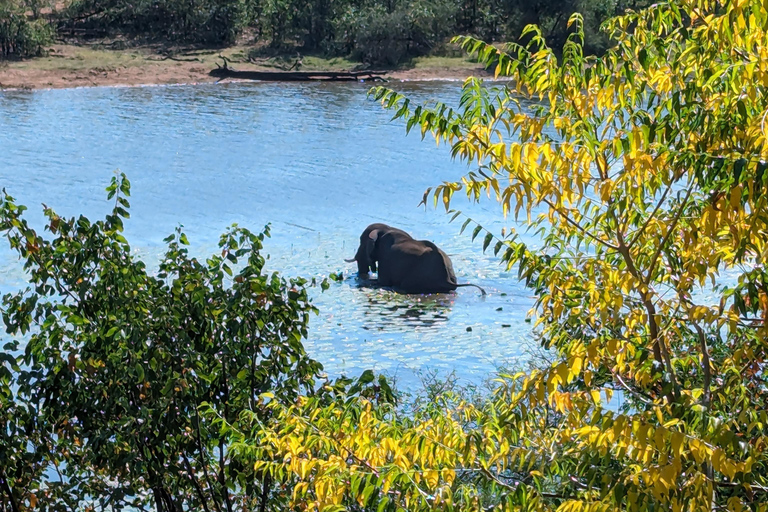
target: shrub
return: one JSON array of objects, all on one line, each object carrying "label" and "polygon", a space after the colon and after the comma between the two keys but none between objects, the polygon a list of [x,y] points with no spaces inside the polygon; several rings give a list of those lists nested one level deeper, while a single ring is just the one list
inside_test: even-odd
[{"label": "shrub", "polygon": [[43,52],[44,47],[52,42],[53,30],[44,20],[31,20],[27,18],[22,7],[12,1],[0,0],[0,58],[21,58],[37,56]]},{"label": "shrub", "polygon": [[189,256],[186,236],[180,230],[166,239],[168,247],[155,274],[135,255],[121,231],[128,214],[129,181],[123,176],[107,188],[116,205],[103,221],[92,222],[84,217],[66,219],[45,208],[47,237],[29,227],[23,215],[25,209],[4,193],[0,200],[0,231],[21,258],[31,286],[3,297],[1,310],[6,332],[13,338],[0,353],[0,510],[83,510],[90,504],[108,508],[156,506],[158,511],[228,509],[231,501],[240,509],[270,493],[270,478],[229,460],[226,431],[197,413],[203,404],[215,417],[236,424],[242,410],[256,410],[261,421],[269,422],[269,412],[259,406],[259,395],[269,392],[275,401],[292,402],[300,393],[313,395],[320,364],[308,357],[302,344],[313,309],[302,279],[285,280],[265,272],[261,248],[268,231],[258,235],[234,226],[221,237],[218,253],[202,261]]}]

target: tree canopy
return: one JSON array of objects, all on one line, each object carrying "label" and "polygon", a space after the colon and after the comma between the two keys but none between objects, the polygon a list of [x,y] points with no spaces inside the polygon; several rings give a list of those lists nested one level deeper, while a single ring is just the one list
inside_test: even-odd
[{"label": "tree canopy", "polygon": [[[27,5],[16,0],[0,0],[0,60],[7,58],[20,58],[37,56],[41,54],[45,46],[52,42],[53,31],[49,25],[38,19],[29,19],[25,13]],[[33,1],[29,3],[36,5]]]}]

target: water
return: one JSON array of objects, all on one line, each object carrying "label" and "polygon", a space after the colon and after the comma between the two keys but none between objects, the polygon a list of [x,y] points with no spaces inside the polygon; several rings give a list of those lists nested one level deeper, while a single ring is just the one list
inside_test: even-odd
[{"label": "water", "polygon": [[[414,134],[406,137],[403,122],[389,122],[392,114],[366,97],[366,84],[290,84],[254,83],[167,87],[111,88],[0,92],[0,185],[28,208],[31,224],[42,226],[41,202],[67,217],[81,213],[92,218],[102,218],[111,208],[104,191],[116,168],[126,173],[132,182],[131,215],[125,233],[135,252],[152,265],[164,251],[162,240],[181,224],[188,235],[193,255],[202,257],[215,252],[219,236],[232,222],[256,231],[271,222],[273,234],[264,247],[270,256],[268,267],[287,276],[323,277],[332,272],[344,272],[345,279],[324,292],[314,288],[312,297],[321,314],[312,320],[307,349],[333,375],[355,375],[368,368],[391,374],[408,387],[420,370],[454,371],[464,380],[479,382],[499,367],[517,364],[531,342],[531,327],[524,319],[533,302],[528,290],[490,254],[483,254],[481,239],[471,242],[467,233],[460,235],[461,218],[453,223],[442,209],[417,207],[426,188],[460,177],[467,168],[450,159],[448,150]],[[382,290],[358,288],[351,274],[357,266],[342,259],[353,257],[361,231],[371,222],[384,222],[410,232],[415,238],[430,239],[451,256],[458,281],[479,284],[489,293],[484,299],[475,288],[461,288],[453,295],[405,296]],[[459,83],[432,82],[394,85],[418,101],[437,99],[458,103]],[[505,224],[498,206],[490,200],[477,205],[457,196],[453,205],[498,234]],[[4,246],[0,250],[0,293],[20,288],[25,282],[19,261]]]}]

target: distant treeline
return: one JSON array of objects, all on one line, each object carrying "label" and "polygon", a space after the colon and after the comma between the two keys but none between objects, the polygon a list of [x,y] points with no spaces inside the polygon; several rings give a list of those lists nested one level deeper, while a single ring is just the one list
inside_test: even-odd
[{"label": "distant treeline", "polygon": [[[449,36],[460,34],[473,35],[487,41],[516,41],[525,25],[539,24],[553,46],[560,46],[567,34],[567,18],[576,10],[584,15],[588,51],[599,54],[609,42],[598,30],[602,21],[629,8],[641,7],[631,0],[276,0],[74,0],[52,17],[59,31],[80,34],[118,35],[179,43],[226,45],[234,43],[244,34],[251,36],[263,47],[278,51],[297,49],[302,52],[347,56],[371,65],[395,65],[411,57],[439,51]],[[0,0],[0,5],[17,5],[17,12],[38,12],[40,0]]]}]

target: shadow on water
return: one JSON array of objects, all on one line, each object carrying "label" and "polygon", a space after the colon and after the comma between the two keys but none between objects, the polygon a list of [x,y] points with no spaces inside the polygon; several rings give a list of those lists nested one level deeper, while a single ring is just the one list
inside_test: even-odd
[{"label": "shadow on water", "polygon": [[449,320],[450,311],[456,300],[456,293],[428,294],[403,294],[390,289],[359,281],[356,288],[361,291],[365,299],[362,303],[363,314],[367,321],[361,328],[369,331],[392,332],[400,332],[423,329],[435,329]]}]

